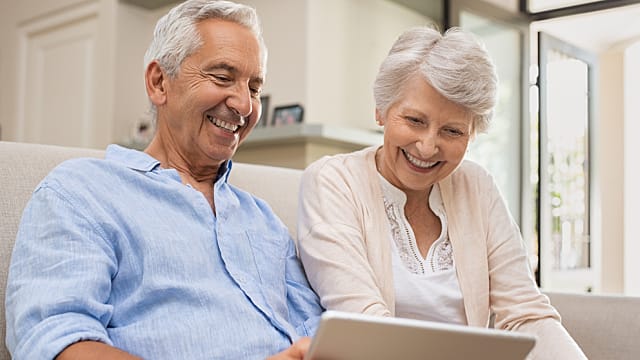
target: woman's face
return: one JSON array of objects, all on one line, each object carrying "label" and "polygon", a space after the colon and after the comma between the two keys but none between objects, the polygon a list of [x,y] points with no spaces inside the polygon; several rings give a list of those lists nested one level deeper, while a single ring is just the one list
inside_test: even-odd
[{"label": "woman's face", "polygon": [[377,157],[378,171],[390,182],[407,193],[430,191],[432,185],[450,175],[459,165],[463,159],[472,135],[472,117],[463,107],[448,100],[441,95],[421,77],[417,76],[406,83],[398,101],[390,106],[386,116],[376,110],[376,117],[379,123],[384,126],[384,144]]}]

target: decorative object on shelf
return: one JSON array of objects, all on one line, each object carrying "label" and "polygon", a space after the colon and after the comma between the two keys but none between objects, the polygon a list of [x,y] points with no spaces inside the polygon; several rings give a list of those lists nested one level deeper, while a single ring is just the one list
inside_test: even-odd
[{"label": "decorative object on shelf", "polygon": [[261,106],[261,115],[257,123],[256,127],[265,127],[269,125],[268,121],[269,117],[268,116],[269,104],[270,96],[268,95],[262,95],[260,96]]},{"label": "decorative object on shelf", "polygon": [[147,111],[138,118],[138,120],[133,123],[130,136],[122,141],[118,142],[119,145],[138,150],[144,150],[151,140],[155,132],[155,123],[150,112]]},{"label": "decorative object on shelf", "polygon": [[292,104],[294,105],[279,106],[274,108],[272,124],[274,126],[282,126],[291,124],[300,123],[303,121],[303,115],[304,111],[303,107],[299,104]]}]

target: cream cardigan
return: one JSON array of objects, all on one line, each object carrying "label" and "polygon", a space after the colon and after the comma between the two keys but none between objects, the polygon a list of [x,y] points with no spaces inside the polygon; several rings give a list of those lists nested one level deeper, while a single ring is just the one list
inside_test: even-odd
[{"label": "cream cardigan", "polygon": [[[319,296],[324,308],[386,316],[394,316],[394,290],[389,237],[390,230],[384,207],[382,191],[375,166],[375,146],[352,153],[325,157],[311,164],[304,172],[301,184],[297,232],[301,259],[310,283]],[[532,332],[538,339],[530,358],[543,359],[581,359],[586,358],[560,323],[558,314],[536,285],[530,270],[518,227],[513,220],[490,174],[478,165],[465,160],[451,175],[439,183],[445,208],[449,221],[449,231],[468,324],[483,327],[488,326],[491,313],[495,313],[495,328]]]}]

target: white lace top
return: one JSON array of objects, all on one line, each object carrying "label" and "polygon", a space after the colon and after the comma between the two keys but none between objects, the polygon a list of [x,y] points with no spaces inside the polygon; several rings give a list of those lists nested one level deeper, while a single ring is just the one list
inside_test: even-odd
[{"label": "white lace top", "polygon": [[442,229],[439,237],[432,245],[424,259],[419,252],[413,231],[404,213],[404,208],[406,201],[406,195],[380,175],[380,180],[383,190],[385,208],[391,229],[392,257],[392,264],[396,297],[396,316],[426,320],[452,323],[467,324],[462,295],[456,273],[452,246],[448,236],[447,227],[447,220],[438,185],[434,185],[428,200],[430,207],[441,221]]}]

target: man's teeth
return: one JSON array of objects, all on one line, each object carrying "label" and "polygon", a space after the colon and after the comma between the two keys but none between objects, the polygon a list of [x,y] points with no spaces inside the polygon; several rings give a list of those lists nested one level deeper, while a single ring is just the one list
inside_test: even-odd
[{"label": "man's teeth", "polygon": [[208,120],[217,127],[225,129],[229,131],[234,132],[239,128],[239,125],[230,123],[213,117],[209,115],[207,115]]},{"label": "man's teeth", "polygon": [[417,159],[406,151],[403,150],[403,152],[408,161],[415,166],[421,168],[430,168],[439,163],[437,162],[428,162]]}]

